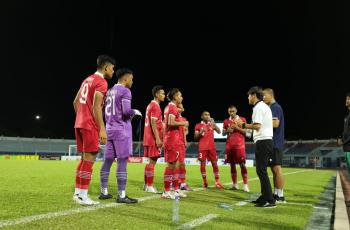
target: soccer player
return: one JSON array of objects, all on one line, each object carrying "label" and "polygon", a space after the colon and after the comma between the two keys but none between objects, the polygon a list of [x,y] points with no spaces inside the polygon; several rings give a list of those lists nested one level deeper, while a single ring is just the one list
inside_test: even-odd
[{"label": "soccer player", "polygon": [[102,109],[104,98],[108,87],[105,78],[110,79],[113,77],[115,63],[114,59],[106,55],[100,55],[97,59],[97,71],[84,80],[74,100],[73,105],[76,113],[75,128],[75,133],[78,152],[81,153],[82,157],[76,169],[76,178],[75,191],[72,199],[79,204],[84,205],[95,205],[100,203],[90,199],[88,196],[88,191],[94,164],[99,148],[99,141],[105,145],[107,137],[102,115]]},{"label": "soccer player", "polygon": [[[179,188],[177,171],[180,154],[182,148],[182,144],[180,139],[180,135],[183,135],[178,127],[183,126],[188,127],[188,121],[177,121],[180,115],[178,111],[178,106],[183,100],[181,92],[178,88],[172,88],[168,93],[168,97],[169,103],[166,107],[164,111],[164,121],[165,125],[164,142],[164,154],[167,165],[164,172],[164,191],[161,196],[162,198],[171,199],[175,199],[176,196],[181,197],[186,197],[186,194],[182,193]],[[171,182],[174,189],[174,194],[170,193],[170,188]]]},{"label": "soccer player", "polygon": [[137,200],[126,196],[125,191],[127,180],[127,163],[128,159],[132,154],[132,129],[131,120],[135,115],[142,116],[142,114],[137,109],[131,109],[131,103],[132,97],[130,89],[133,83],[133,72],[129,69],[123,68],[117,70],[116,75],[118,79],[118,83],[108,90],[105,111],[105,115],[107,134],[107,142],[105,148],[104,161],[100,173],[101,193],[98,199],[108,199],[113,197],[108,192],[108,181],[111,165],[117,157],[117,168],[116,173],[118,188],[118,195],[116,201],[118,203],[137,203]]},{"label": "soccer player", "polygon": [[217,159],[218,159],[215,145],[214,140],[214,131],[220,134],[221,132],[220,128],[216,125],[214,119],[210,118],[210,113],[207,111],[203,111],[201,115],[202,121],[195,126],[195,130],[194,139],[199,141],[199,148],[198,159],[200,162],[200,171],[202,176],[203,182],[203,187],[206,188],[208,187],[208,184],[206,176],[206,160],[211,161],[215,178],[215,186],[220,189],[224,188],[223,187],[219,179],[219,171],[217,163]]},{"label": "soccer player", "polygon": [[241,173],[243,180],[243,191],[249,192],[248,183],[248,174],[247,169],[245,165],[246,159],[245,142],[245,138],[246,130],[236,124],[236,120],[241,119],[246,124],[246,119],[237,115],[237,109],[234,105],[228,106],[228,112],[230,117],[224,120],[223,129],[223,136],[228,136],[226,142],[226,157],[225,162],[230,163],[231,175],[232,180],[233,184],[231,189],[239,189],[237,182],[237,177],[236,164],[239,164],[241,169]]},{"label": "soccer player", "polygon": [[273,173],[274,189],[274,197],[277,203],[284,203],[286,202],[283,189],[284,185],[284,180],[282,170],[282,166],[284,143],[284,116],[282,107],[276,102],[273,89],[267,88],[263,90],[264,96],[264,102],[269,105],[272,112],[273,126],[273,135],[274,149],[271,164],[271,168]]},{"label": "soccer player", "polygon": [[144,151],[144,157],[149,157],[149,163],[145,167],[144,177],[145,187],[145,191],[152,193],[157,193],[157,190],[153,187],[154,175],[154,169],[158,159],[161,153],[161,149],[163,145],[163,129],[162,112],[160,107],[160,103],[164,101],[165,97],[165,92],[163,86],[157,85],[152,88],[152,94],[154,98],[149,104],[146,109],[145,118],[144,135],[143,139]]},{"label": "soccer player", "polygon": [[[183,190],[192,191],[192,189],[187,185],[186,180],[186,172],[185,161],[186,153],[187,141],[186,137],[188,133],[188,128],[184,126],[180,126],[180,140],[182,144],[182,147],[180,152],[179,163],[179,169],[178,171],[179,175],[179,179],[180,189]],[[178,106],[178,110],[180,115],[177,121],[181,121],[184,122],[188,120],[186,118],[182,116],[182,114],[185,110],[182,103],[181,102]]]}]

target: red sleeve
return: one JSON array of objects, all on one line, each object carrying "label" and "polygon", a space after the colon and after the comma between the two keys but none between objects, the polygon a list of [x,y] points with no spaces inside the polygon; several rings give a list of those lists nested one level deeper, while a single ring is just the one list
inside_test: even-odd
[{"label": "red sleeve", "polygon": [[158,118],[160,116],[159,112],[154,104],[152,103],[149,109],[149,114],[151,119],[152,117],[154,118]]},{"label": "red sleeve", "polygon": [[227,129],[228,127],[228,123],[227,119],[224,120],[223,129]]},{"label": "red sleeve", "polygon": [[196,124],[195,129],[195,131],[200,131],[200,124]]},{"label": "red sleeve", "polygon": [[176,107],[177,106],[170,106],[169,109],[169,114],[168,112],[169,116],[171,114],[175,116],[176,118],[178,114],[178,111]]},{"label": "red sleeve", "polygon": [[244,117],[240,117],[243,122],[246,123],[246,119]]},{"label": "red sleeve", "polygon": [[107,84],[106,80],[102,79],[101,80],[97,82],[95,87],[95,91],[98,91],[104,94],[105,95],[107,91]]}]

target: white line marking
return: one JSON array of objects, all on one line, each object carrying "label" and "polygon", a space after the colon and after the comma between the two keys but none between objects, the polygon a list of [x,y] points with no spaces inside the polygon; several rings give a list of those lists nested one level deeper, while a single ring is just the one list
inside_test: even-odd
[{"label": "white line marking", "polygon": [[[285,203],[275,203],[278,205],[289,205],[304,206],[308,206],[312,207],[316,209],[330,209],[326,207],[314,206],[313,204],[309,203],[305,203],[291,202],[287,202]],[[244,202],[251,202],[251,200],[244,200]]]},{"label": "white line marking", "polygon": [[[43,214],[31,216],[26,217],[13,220],[1,221],[0,224],[0,228],[7,226],[22,224],[45,219],[49,219],[62,216],[66,216],[74,214],[82,213],[86,212],[93,211],[100,209],[109,208],[120,206],[126,204],[120,203],[108,203],[110,204],[105,204],[101,205],[93,206],[79,208],[63,211],[47,213],[48,214]],[[159,198],[159,195],[153,195],[146,197],[138,198],[139,203],[140,202],[152,199]]]},{"label": "white line marking", "polygon": [[245,201],[241,201],[239,202],[238,202],[234,205],[239,206],[243,206],[249,203]]},{"label": "white line marking", "polygon": [[217,217],[219,215],[215,214],[209,214],[205,216],[203,216],[201,217],[193,220],[182,225],[177,228],[178,229],[190,229],[196,227]]},{"label": "white line marking", "polygon": [[[108,203],[110,204],[106,204],[100,205],[74,209],[62,211],[36,215],[19,218],[17,219],[0,221],[0,228],[7,226],[9,226],[28,223],[35,221],[54,218],[57,217],[64,216],[81,213],[98,210],[99,209],[116,207],[125,204],[115,203]],[[137,198],[139,202],[142,202],[148,200],[159,198],[159,195],[153,195],[147,197]],[[283,174],[285,175],[289,175],[309,171],[313,171],[311,170],[299,170],[301,171],[296,171],[288,173]],[[195,188],[197,189],[193,189],[193,191],[200,191],[205,190],[202,188]],[[258,180],[259,178],[257,177],[255,178],[250,179],[250,181]],[[227,183],[224,185],[228,185],[232,183]],[[239,181],[240,184],[243,181]]]}]

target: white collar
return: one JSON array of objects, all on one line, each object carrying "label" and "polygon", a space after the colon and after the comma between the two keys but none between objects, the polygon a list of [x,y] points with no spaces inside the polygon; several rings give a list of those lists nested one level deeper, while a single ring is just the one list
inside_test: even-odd
[{"label": "white collar", "polygon": [[[234,119],[235,120],[239,119],[239,115],[238,117],[237,113]],[[233,118],[229,117],[229,120],[232,121],[232,119]]]}]

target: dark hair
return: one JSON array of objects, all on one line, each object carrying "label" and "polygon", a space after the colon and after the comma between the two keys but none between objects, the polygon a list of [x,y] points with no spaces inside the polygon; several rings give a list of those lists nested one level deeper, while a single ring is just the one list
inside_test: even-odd
[{"label": "dark hair", "polygon": [[230,105],[229,104],[228,109],[233,108],[235,108],[237,111],[237,107],[234,105]]},{"label": "dark hair", "polygon": [[346,97],[350,97],[350,92],[347,92],[346,95]]},{"label": "dark hair", "polygon": [[98,69],[102,69],[106,64],[109,64],[116,65],[116,64],[115,60],[111,57],[107,55],[99,55],[97,59],[97,67]]},{"label": "dark hair", "polygon": [[205,112],[206,114],[206,112],[210,114],[211,113],[207,110],[203,110],[201,114],[201,117]]},{"label": "dark hair", "polygon": [[254,95],[254,93],[259,100],[263,100],[263,92],[262,88],[258,86],[253,86],[255,87],[251,87],[248,92],[248,95]]},{"label": "dark hair", "polygon": [[124,75],[129,74],[133,74],[132,70],[131,70],[127,68],[121,68],[117,70],[116,73],[116,77],[119,79],[123,77]]},{"label": "dark hair", "polygon": [[262,91],[265,91],[272,95],[274,97],[275,96],[274,91],[274,90],[270,88],[266,88]]},{"label": "dark hair", "polygon": [[171,89],[170,89],[167,95],[167,99],[170,101],[172,101],[174,98],[175,94],[177,94],[180,90],[177,88],[173,88]]},{"label": "dark hair", "polygon": [[161,85],[157,85],[153,87],[152,90],[152,94],[155,98],[156,96],[156,94],[161,90],[163,90],[163,86]]}]

